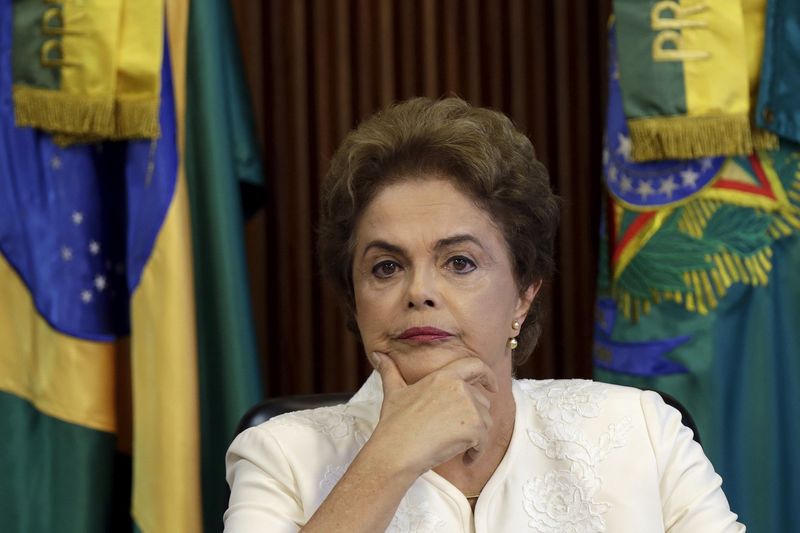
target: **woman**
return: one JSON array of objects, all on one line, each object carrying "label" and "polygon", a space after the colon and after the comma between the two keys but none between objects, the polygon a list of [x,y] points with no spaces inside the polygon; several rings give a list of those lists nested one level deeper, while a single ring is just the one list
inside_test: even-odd
[{"label": "woman", "polygon": [[531,353],[539,336],[537,293],[553,269],[553,243],[559,211],[545,169],[535,158],[533,147],[504,115],[450,98],[438,101],[419,98],[394,106],[364,122],[346,138],[334,157],[323,190],[320,256],[325,273],[344,299],[375,372],[347,405],[283,415],[237,436],[226,458],[232,494],[225,520],[227,532],[519,532],[743,532],[720,489],[721,481],[677,413],[654,393],[582,380],[547,381],[513,380],[514,367]]}]

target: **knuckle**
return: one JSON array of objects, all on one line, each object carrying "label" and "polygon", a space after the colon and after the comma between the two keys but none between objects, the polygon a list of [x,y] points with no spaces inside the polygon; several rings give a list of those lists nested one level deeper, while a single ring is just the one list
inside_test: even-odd
[{"label": "knuckle", "polygon": [[440,385],[446,382],[446,378],[440,373],[439,372],[435,372],[431,374],[430,373],[429,378],[431,383],[435,385]]}]

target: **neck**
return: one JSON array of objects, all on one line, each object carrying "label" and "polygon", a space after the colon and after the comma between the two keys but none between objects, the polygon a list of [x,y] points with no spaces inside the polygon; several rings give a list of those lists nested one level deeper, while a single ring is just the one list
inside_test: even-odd
[{"label": "neck", "polygon": [[502,460],[509,446],[514,427],[516,408],[511,388],[512,382],[509,372],[508,378],[501,380],[500,389],[496,394],[492,395],[490,412],[493,422],[489,432],[486,448],[475,459],[469,459],[466,454],[460,454],[432,469],[438,474],[445,478],[467,496],[474,496],[479,494]]}]

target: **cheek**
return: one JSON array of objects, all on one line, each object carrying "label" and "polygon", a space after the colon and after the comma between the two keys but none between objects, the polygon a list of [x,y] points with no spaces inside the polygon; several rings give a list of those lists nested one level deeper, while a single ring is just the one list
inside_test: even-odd
[{"label": "cheek", "polygon": [[513,318],[513,313],[516,302],[516,288],[503,283],[487,285],[484,290],[470,292],[457,308],[466,333],[473,341],[478,342],[485,347],[499,345],[505,345]]},{"label": "cheek", "polygon": [[386,291],[377,291],[373,288],[360,284],[355,287],[355,299],[356,321],[363,340],[366,342],[371,338],[383,332],[386,327],[386,323],[392,320],[391,312],[393,299],[391,294]]}]

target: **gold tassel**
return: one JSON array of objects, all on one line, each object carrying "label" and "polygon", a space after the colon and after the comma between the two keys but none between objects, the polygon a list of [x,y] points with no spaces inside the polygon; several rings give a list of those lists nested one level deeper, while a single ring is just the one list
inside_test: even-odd
[{"label": "gold tassel", "polygon": [[778,150],[780,146],[779,137],[774,133],[760,128],[754,127],[751,131],[753,146],[755,150]]},{"label": "gold tassel", "polygon": [[753,141],[748,117],[744,115],[733,115],[729,116],[704,116],[688,117],[684,116],[640,118],[628,120],[632,147],[632,160],[639,162],[660,159],[693,159],[701,157],[724,155],[745,155],[753,152]]},{"label": "gold tassel", "polygon": [[80,143],[92,143],[107,140],[117,140],[141,138],[156,139],[160,136],[159,107],[160,103],[158,98],[143,98],[137,99],[117,100],[114,111],[115,119],[113,132],[105,135],[68,133],[57,133],[53,135],[54,142],[60,146],[65,147]]},{"label": "gold tassel", "polygon": [[159,119],[159,97],[148,97],[144,98],[118,98],[116,109],[116,128],[114,132],[114,138],[119,139],[139,138],[156,139],[160,136]]},{"label": "gold tassel", "polygon": [[74,95],[20,85],[13,87],[13,96],[16,125],[20,127],[36,127],[51,131],[79,134],[86,134],[100,132],[109,136],[114,130],[114,97],[94,97],[83,94]]}]

